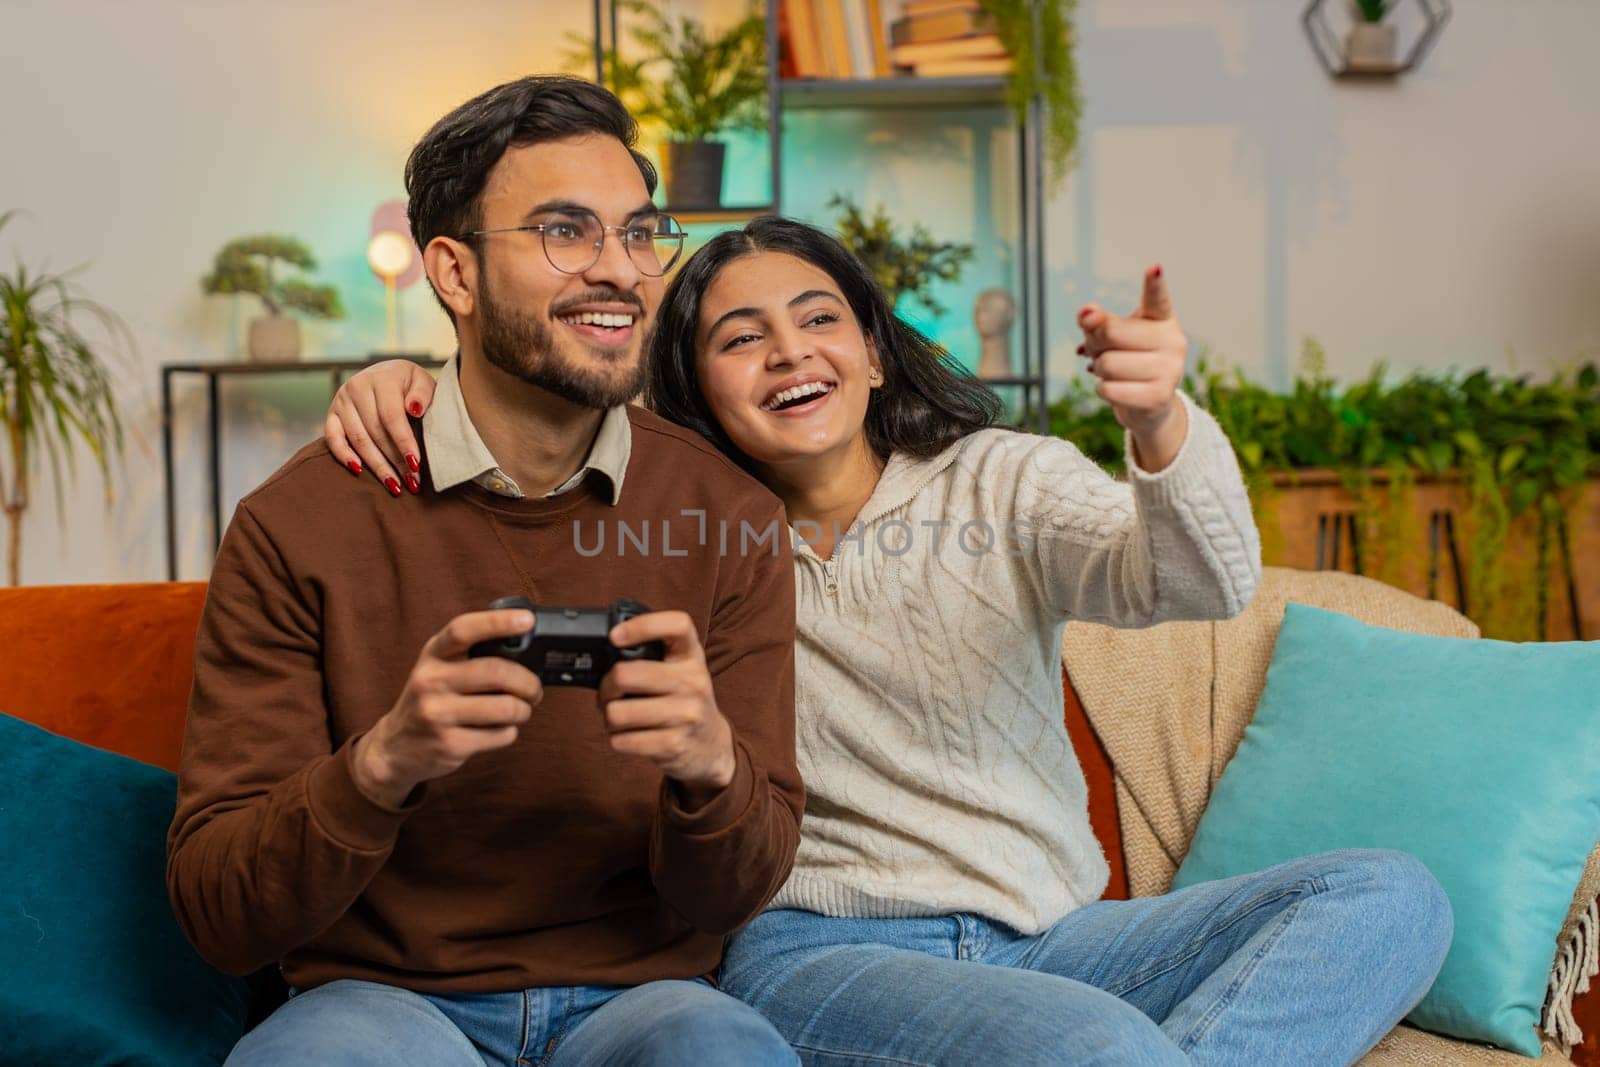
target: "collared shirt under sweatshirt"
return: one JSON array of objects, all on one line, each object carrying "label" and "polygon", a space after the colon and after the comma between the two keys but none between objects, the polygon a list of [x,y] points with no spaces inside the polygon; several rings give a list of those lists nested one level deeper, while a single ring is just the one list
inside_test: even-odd
[{"label": "collared shirt under sweatshirt", "polygon": [[[519,498],[526,495],[510,474],[504,471],[473,425],[460,384],[457,359],[452,359],[440,370],[432,402],[422,420],[423,434],[429,445],[429,482],[435,490],[442,492],[469,481],[496,495]],[[631,427],[626,404],[606,410],[584,462],[574,474],[545,496],[553,497],[572,490],[594,473],[605,478],[604,495],[614,504],[619,503],[632,448]]]},{"label": "collared shirt under sweatshirt", "polygon": [[[790,871],[804,796],[793,751],[794,574],[786,538],[735,538],[721,551],[717,530],[783,530],[782,504],[699,437],[638,408],[627,408],[625,478],[589,476],[554,497],[511,498],[468,480],[444,491],[394,499],[369,479],[351,477],[320,442],[306,447],[240,503],[219,551],[200,628],[176,815],[169,839],[168,885],[179,922],[204,957],[230,972],[246,972],[277,960],[295,987],[354,977],[429,992],[489,992],[548,986],[638,983],[706,974],[719,962],[722,935],[759,912]],[[557,606],[605,606],[621,595],[690,614],[702,642],[720,710],[733,727],[737,769],[732,783],[703,807],[687,812],[654,764],[611,751],[593,690],[551,686],[512,746],[474,756],[456,772],[423,784],[398,811],[371,802],[352,783],[350,757],[353,743],[395,704],[425,642],[453,617],[510,594]]]}]

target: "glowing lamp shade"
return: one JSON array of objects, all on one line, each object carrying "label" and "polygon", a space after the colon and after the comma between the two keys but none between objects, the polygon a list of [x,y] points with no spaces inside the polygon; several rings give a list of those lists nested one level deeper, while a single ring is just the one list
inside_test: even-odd
[{"label": "glowing lamp shade", "polygon": [[375,274],[387,283],[391,283],[405,273],[414,261],[414,246],[410,236],[393,231],[382,231],[372,236],[367,251],[368,263]]}]

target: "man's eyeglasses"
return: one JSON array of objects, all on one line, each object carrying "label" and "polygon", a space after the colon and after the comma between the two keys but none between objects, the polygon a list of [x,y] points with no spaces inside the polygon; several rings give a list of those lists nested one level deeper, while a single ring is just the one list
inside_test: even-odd
[{"label": "man's eyeglasses", "polygon": [[601,256],[606,235],[611,232],[617,233],[633,265],[646,276],[660,277],[670,270],[682,254],[686,235],[678,220],[666,214],[643,217],[624,226],[605,226],[594,213],[584,210],[554,212],[542,224],[472,231],[461,235],[460,240],[507,232],[536,232],[540,234],[546,258],[554,268],[566,274],[582,274],[594,266]]}]

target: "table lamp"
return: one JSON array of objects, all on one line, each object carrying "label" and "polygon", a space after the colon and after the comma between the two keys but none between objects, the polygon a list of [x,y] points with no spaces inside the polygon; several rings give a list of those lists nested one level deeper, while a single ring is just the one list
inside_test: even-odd
[{"label": "table lamp", "polygon": [[397,290],[415,283],[421,276],[421,258],[409,231],[405,202],[396,200],[381,205],[373,215],[367,257],[369,267],[385,286],[387,321],[387,352],[399,352],[399,335]]}]

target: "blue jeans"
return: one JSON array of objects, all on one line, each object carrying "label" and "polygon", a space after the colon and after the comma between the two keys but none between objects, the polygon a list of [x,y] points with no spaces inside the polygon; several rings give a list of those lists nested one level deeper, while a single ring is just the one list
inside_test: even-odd
[{"label": "blue jeans", "polygon": [[226,1067],[320,1067],[324,1065],[425,1065],[429,1067],[596,1067],[619,1064],[683,1067],[723,1064],[736,1067],[796,1064],[795,1053],[760,1014],[702,981],[656,981],[635,987],[564,987],[489,994],[431,995],[365,981],[341,980],[298,993],[240,1041],[226,1062]]},{"label": "blue jeans", "polygon": [[1453,932],[1448,900],[1424,865],[1403,853],[1349,849],[1301,859],[1255,874],[1193,886],[1162,897],[1091,903],[1032,937],[970,915],[899,919],[846,919],[793,910],[768,911],[735,935],[724,958],[721,986],[771,1019],[808,1065],[1061,1064],[1131,1067],[1148,1064],[1331,1065],[1350,1063],[1367,1051],[1426,994],[1442,964]]}]

